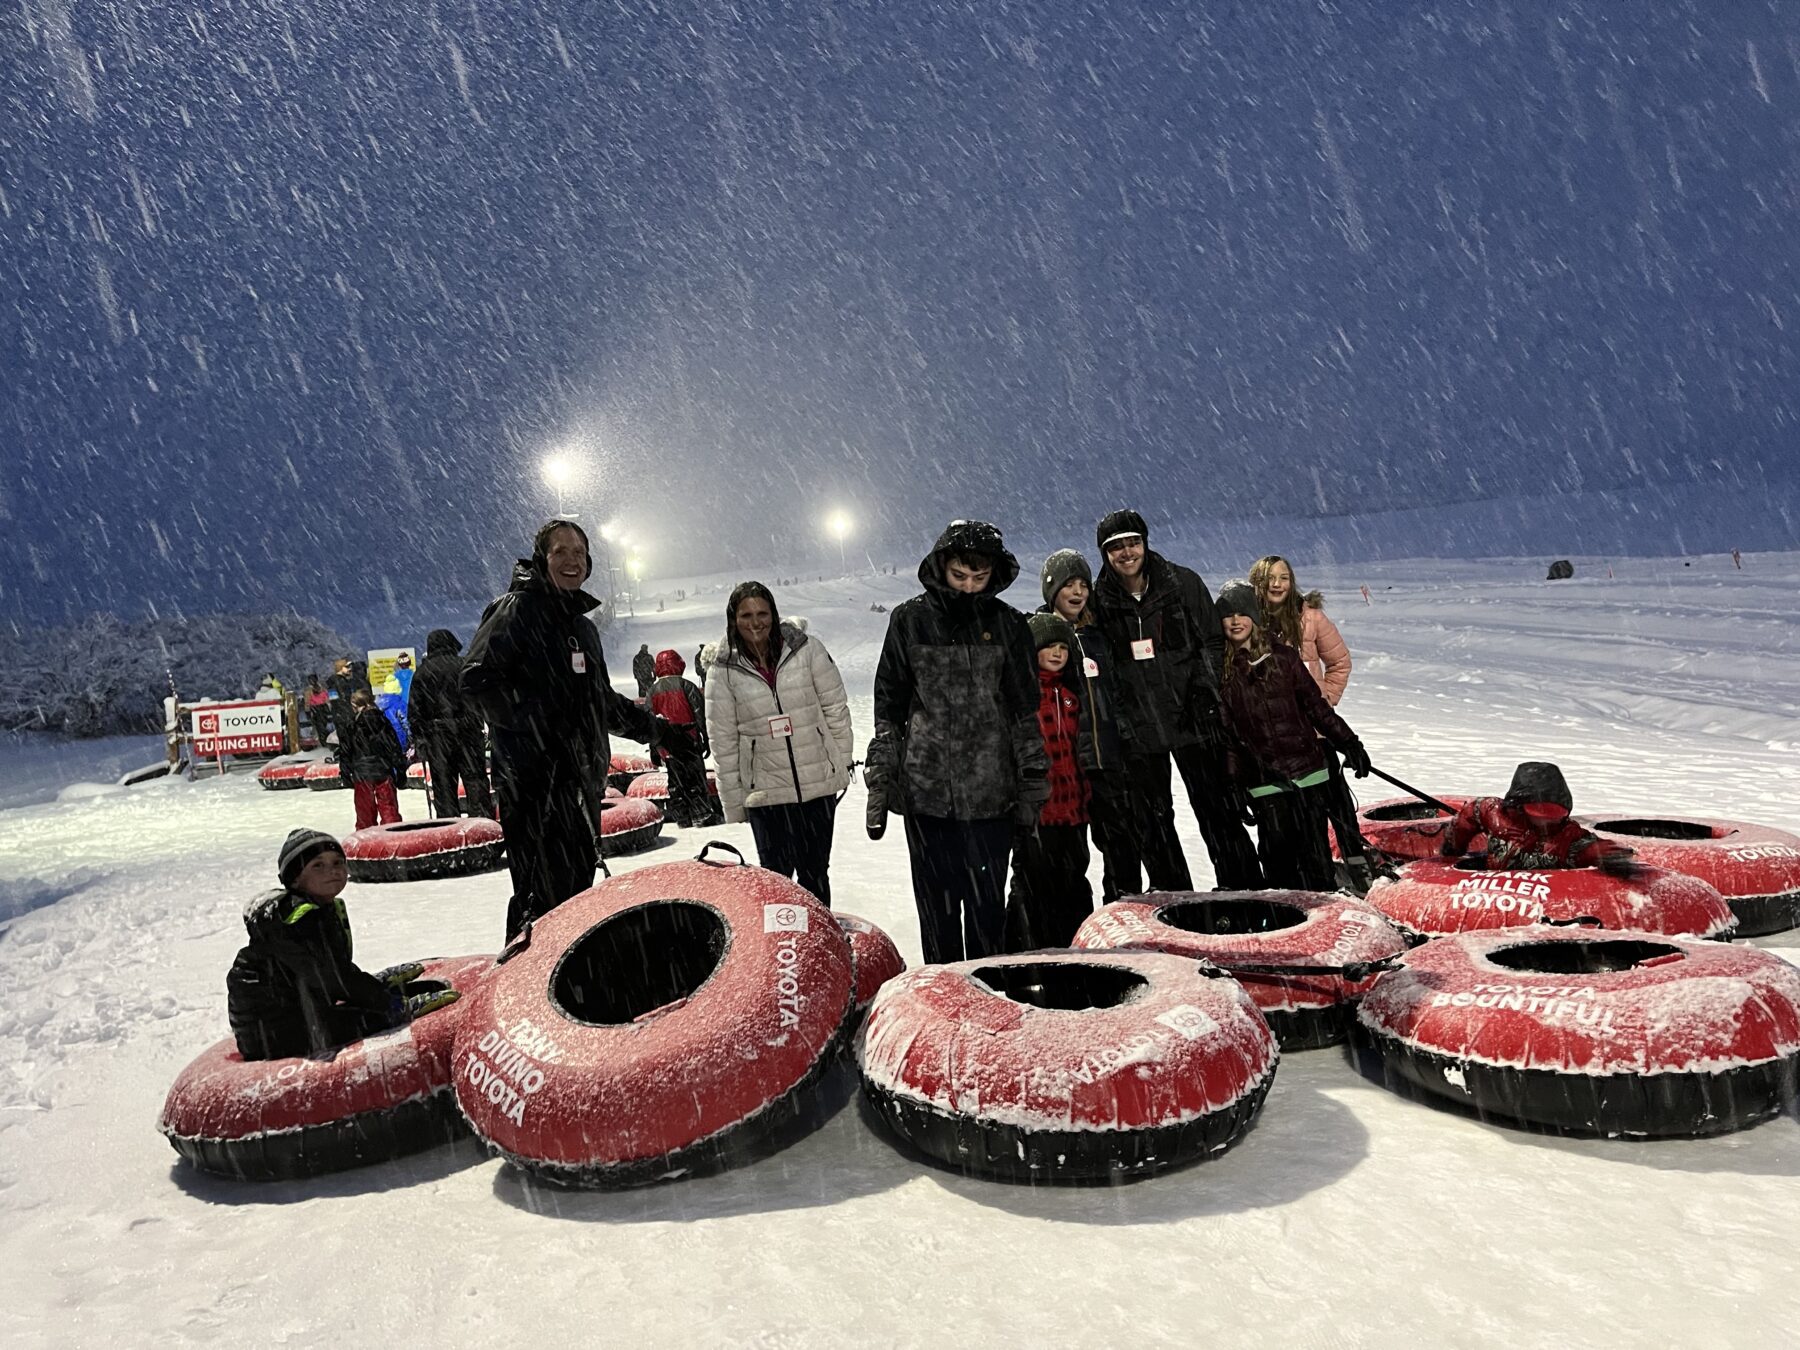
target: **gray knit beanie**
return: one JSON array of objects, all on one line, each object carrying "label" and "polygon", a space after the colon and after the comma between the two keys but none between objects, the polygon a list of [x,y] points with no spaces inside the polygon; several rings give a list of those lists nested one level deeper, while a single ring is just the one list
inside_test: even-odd
[{"label": "gray knit beanie", "polygon": [[1072,655],[1078,650],[1078,640],[1073,627],[1067,620],[1052,612],[1038,611],[1027,616],[1035,651],[1060,643],[1069,649]]},{"label": "gray knit beanie", "polygon": [[1091,590],[1093,582],[1092,572],[1085,558],[1078,550],[1065,549],[1054,552],[1047,557],[1041,570],[1043,601],[1054,606],[1056,596],[1069,581],[1078,577],[1088,584]]},{"label": "gray knit beanie", "polygon": [[313,857],[326,852],[344,853],[338,840],[323,831],[301,828],[291,831],[278,853],[278,878],[283,887],[292,886],[301,871]]},{"label": "gray knit beanie", "polygon": [[1264,616],[1254,588],[1245,580],[1235,579],[1225,583],[1221,588],[1215,602],[1216,613],[1221,619],[1235,615],[1246,616],[1259,628],[1264,626]]}]

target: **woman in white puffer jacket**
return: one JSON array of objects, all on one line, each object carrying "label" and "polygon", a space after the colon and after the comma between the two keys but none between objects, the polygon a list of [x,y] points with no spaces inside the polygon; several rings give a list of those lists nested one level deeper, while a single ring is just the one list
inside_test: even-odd
[{"label": "woman in white puffer jacket", "polygon": [[836,804],[848,781],[854,742],[846,690],[826,646],[795,623],[781,623],[772,593],[761,582],[747,581],[734,588],[727,605],[727,631],[709,663],[705,694],[707,723],[721,800],[727,821],[751,823],[761,866],[791,877],[829,907],[829,868]]}]

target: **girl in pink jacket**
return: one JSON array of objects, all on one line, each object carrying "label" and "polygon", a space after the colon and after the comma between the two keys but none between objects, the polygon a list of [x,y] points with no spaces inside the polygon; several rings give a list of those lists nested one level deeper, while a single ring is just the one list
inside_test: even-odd
[{"label": "girl in pink jacket", "polygon": [[[1325,613],[1319,591],[1300,593],[1290,562],[1277,554],[1260,558],[1250,569],[1249,577],[1270,629],[1299,651],[1303,662],[1329,704],[1335,708],[1344,694],[1352,667],[1351,655],[1336,625]],[[1332,776],[1328,799],[1331,823],[1353,890],[1365,892],[1373,878],[1356,818],[1356,806],[1336,754],[1325,755]]]}]

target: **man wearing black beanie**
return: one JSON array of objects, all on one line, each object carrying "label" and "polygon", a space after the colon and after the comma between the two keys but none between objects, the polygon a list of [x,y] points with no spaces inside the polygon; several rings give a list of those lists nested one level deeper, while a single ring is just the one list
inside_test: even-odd
[{"label": "man wearing black beanie", "polygon": [[[1171,757],[1179,770],[1221,889],[1259,889],[1263,881],[1254,846],[1239,817],[1224,760],[1218,688],[1226,644],[1211,595],[1199,575],[1149,550],[1145,518],[1126,508],[1102,517],[1095,534],[1104,563],[1092,596],[1098,622],[1111,647],[1121,687],[1121,726],[1129,730],[1124,753],[1136,842],[1150,890],[1191,890],[1191,875],[1175,829],[1170,770]],[[1121,858],[1114,863],[1120,891],[1128,894],[1144,890],[1136,858]]]}]

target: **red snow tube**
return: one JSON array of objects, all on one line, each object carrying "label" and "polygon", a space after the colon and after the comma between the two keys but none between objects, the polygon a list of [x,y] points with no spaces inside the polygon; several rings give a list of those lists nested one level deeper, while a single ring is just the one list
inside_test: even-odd
[{"label": "red snow tube", "polygon": [[[658,770],[640,774],[632,779],[625,791],[626,797],[660,802],[666,800],[669,794],[667,772]],[[708,791],[714,797],[718,796],[716,773],[709,769],[706,774]]]},{"label": "red snow tube", "polygon": [[269,763],[257,772],[257,779],[263,788],[273,790],[291,790],[307,787],[306,776],[312,762],[303,760],[285,761],[276,760]]},{"label": "red snow tube", "polygon": [[1403,936],[1365,903],[1303,890],[1211,893],[1167,892],[1102,906],[1081,924],[1072,946],[1092,950],[1149,950],[1211,961],[1242,982],[1285,1050],[1311,1049],[1344,1041],[1356,999],[1372,984],[1375,972],[1365,969],[1399,955],[1408,946]]},{"label": "red snow tube", "polygon": [[833,911],[834,916],[850,942],[855,966],[855,1006],[860,1017],[883,984],[906,969],[905,962],[892,940],[881,928],[855,915]]},{"label": "red snow tube", "polygon": [[1729,937],[1735,920],[1728,905],[1713,887],[1695,878],[1650,867],[1637,868],[1634,876],[1614,876],[1594,868],[1493,871],[1449,861],[1416,861],[1403,866],[1397,879],[1378,879],[1365,899],[1411,937],[1434,937],[1453,933],[1545,923],[1571,923],[1587,920],[1604,929],[1628,929],[1709,938]]},{"label": "red snow tube", "polygon": [[[450,1046],[462,1000],[401,1028],[341,1048],[327,1056],[244,1061],[231,1037],[208,1048],[179,1074],[166,1098],[158,1127],[179,1154],[197,1168],[246,1180],[281,1180],[313,1176],[406,1155],[466,1134],[450,1093]],[[467,994],[493,962],[489,956],[430,959],[411,993],[448,986]]]},{"label": "red snow tube", "polygon": [[603,856],[611,856],[638,851],[648,847],[656,841],[662,831],[663,819],[661,811],[651,802],[614,795],[610,793],[601,803],[598,828],[600,849]]},{"label": "red snow tube", "polygon": [[457,1102],[477,1135],[512,1163],[558,1184],[610,1187],[648,1183],[726,1167],[777,1147],[811,1102],[810,1087],[834,1058],[854,1004],[851,947],[829,912],[792,881],[760,868],[707,862],[713,843],[694,861],[656,865],[613,878],[569,900],[534,923],[474,996],[457,1030],[454,1059]]},{"label": "red snow tube", "polygon": [[1382,1071],[1390,1084],[1427,1093],[1504,1122],[1587,1134],[1655,1137],[1709,1135],[1745,1128],[1794,1105],[1800,1060],[1800,970],[1758,948],[1678,939],[1650,933],[1606,933],[1540,927],[1442,938],[1414,950],[1362,999],[1353,1033],[1366,1072]]},{"label": "red snow tube", "polygon": [[1280,1054],[1274,1037],[1243,987],[1202,963],[1157,952],[1037,953],[917,968],[888,981],[870,1007],[857,1047],[865,1094],[888,1127],[924,1154],[960,1169],[1013,1181],[1119,1179],[1156,1172],[1225,1150],[1248,1129],[1273,1078]]},{"label": "red snow tube", "polygon": [[1762,936],[1800,926],[1800,835],[1766,826],[1731,820],[1675,817],[1629,817],[1621,814],[1582,816],[1580,821],[1600,836],[1630,846],[1644,863],[1699,878],[1717,888],[1738,917],[1738,937]]},{"label": "red snow tube", "polygon": [[344,781],[340,773],[340,765],[335,761],[320,761],[308,766],[304,775],[304,783],[307,788],[319,791],[324,791],[348,788],[350,784]]},{"label": "red snow tube", "polygon": [[623,791],[637,776],[651,771],[655,767],[647,756],[623,753],[615,753],[610,756],[608,783]]},{"label": "red snow tube", "polygon": [[500,866],[504,850],[504,835],[500,823],[483,817],[455,817],[378,825],[350,834],[342,840],[351,880],[362,882],[410,881],[467,875],[492,870]]},{"label": "red snow tube", "polygon": [[[1397,864],[1416,859],[1430,859],[1438,857],[1443,833],[1452,817],[1416,798],[1403,797],[1379,801],[1359,808],[1357,814],[1359,829],[1368,846],[1386,860]],[[1450,795],[1441,798],[1446,804],[1460,808],[1468,797]],[[1339,854],[1334,831],[1332,852]]]},{"label": "red snow tube", "polygon": [[405,788],[420,789],[425,789],[428,785],[426,781],[426,768],[423,761],[416,761],[408,765],[402,784]]}]

